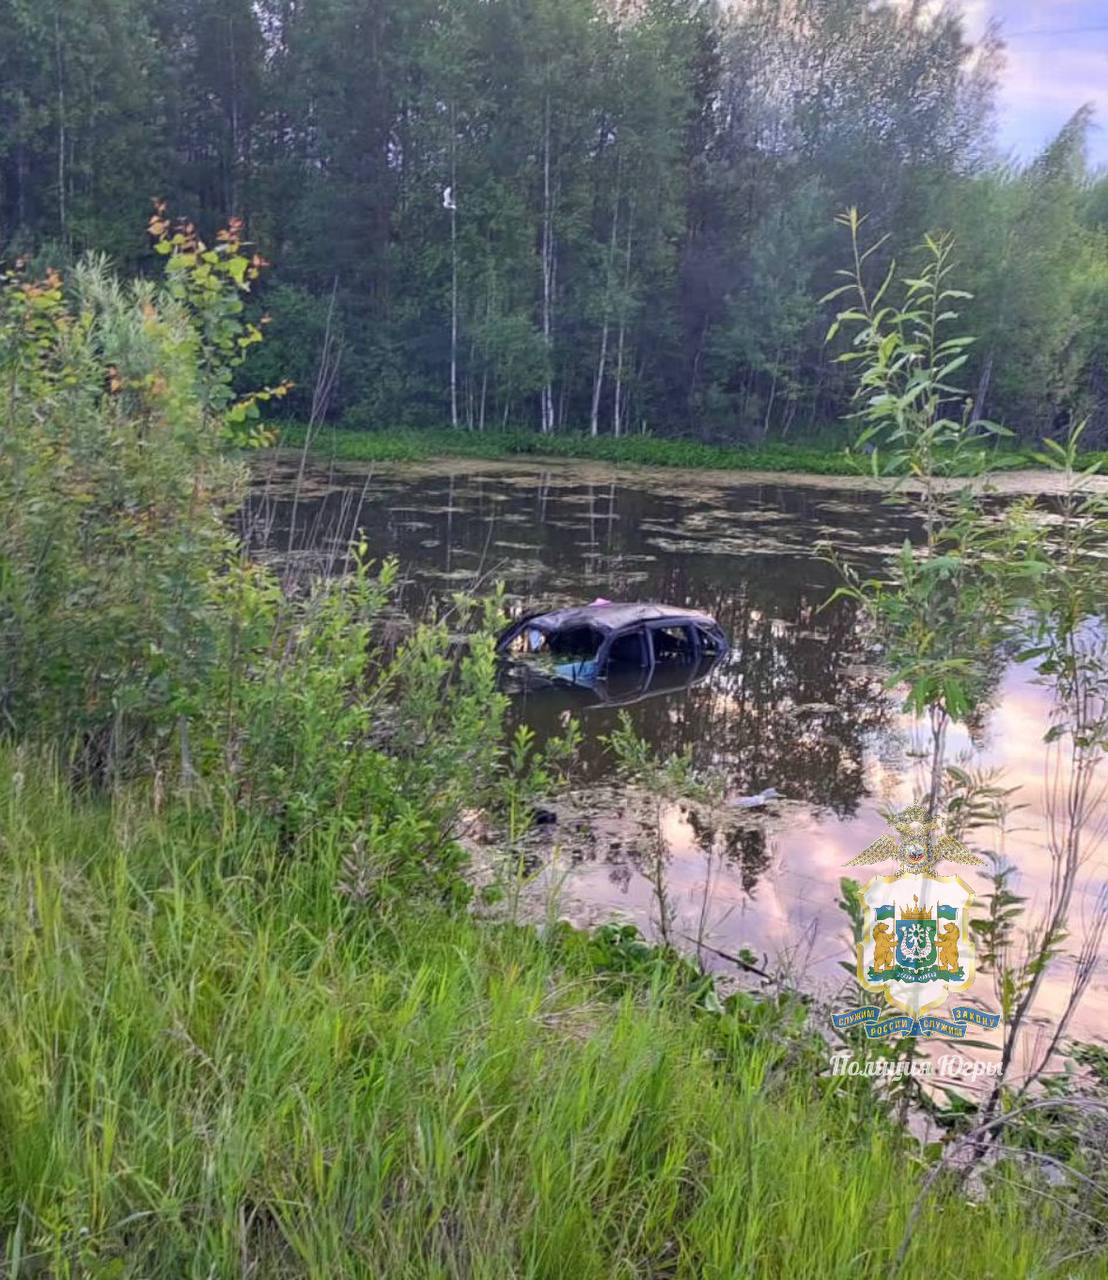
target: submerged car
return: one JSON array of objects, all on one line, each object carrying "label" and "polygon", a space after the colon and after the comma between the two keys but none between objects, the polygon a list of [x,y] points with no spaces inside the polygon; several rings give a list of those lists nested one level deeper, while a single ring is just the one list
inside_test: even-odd
[{"label": "submerged car", "polygon": [[497,653],[511,660],[515,669],[529,672],[535,682],[588,688],[603,702],[619,703],[691,686],[704,678],[729,651],[727,637],[716,621],[705,612],[655,603],[618,603],[600,600],[590,604],[528,614],[509,625],[497,640]]}]

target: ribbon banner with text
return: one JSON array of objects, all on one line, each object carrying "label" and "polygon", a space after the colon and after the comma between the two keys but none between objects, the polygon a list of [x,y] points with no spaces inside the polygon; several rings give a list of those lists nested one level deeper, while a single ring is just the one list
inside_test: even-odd
[{"label": "ribbon banner with text", "polygon": [[964,1040],[968,1026],[975,1026],[990,1030],[999,1024],[999,1016],[970,1006],[959,1006],[952,1009],[949,1018],[935,1015],[926,1015],[915,1019],[909,1014],[899,1014],[881,1018],[881,1009],[871,1004],[831,1015],[835,1028],[842,1030],[864,1025],[867,1039],[883,1039],[895,1034],[926,1038],[936,1034]]}]

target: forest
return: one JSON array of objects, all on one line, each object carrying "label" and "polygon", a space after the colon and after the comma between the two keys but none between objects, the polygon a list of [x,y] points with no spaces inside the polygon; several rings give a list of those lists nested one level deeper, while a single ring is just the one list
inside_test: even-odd
[{"label": "forest", "polygon": [[[1086,445],[1102,448],[1108,438],[1108,179],[1085,162],[1092,111],[1077,101],[1072,119],[1036,159],[1020,164],[998,152],[994,127],[997,82],[1005,54],[999,29],[972,43],[957,8],[838,0],[450,0],[46,0],[0,0],[0,260],[61,269],[91,249],[126,274],[157,272],[143,231],[155,197],[207,235],[235,215],[260,254],[277,264],[251,303],[269,338],[253,365],[256,377],[294,381],[287,411],[363,428],[443,427],[680,436],[738,444],[817,438],[848,409],[850,388],[834,357],[847,339],[826,340],[835,308],[824,299],[849,254],[834,219],[845,206],[863,210],[876,274],[936,227],[953,234],[965,329],[978,337],[959,376],[977,416],[1005,422],[1022,440],[1058,435],[1087,418]],[[327,377],[319,377],[322,350],[332,352]]]},{"label": "forest", "polygon": [[[906,0],[0,0],[0,1204],[3,1280],[725,1280],[1102,1279],[1108,1274],[1108,1046],[1104,1045],[1108,719],[1108,177],[1090,170],[1087,106],[1030,162],[997,154],[1001,30],[970,42],[957,8]],[[537,610],[656,600],[628,662],[592,645],[531,650]],[[876,932],[895,916],[906,945],[891,975]]]}]

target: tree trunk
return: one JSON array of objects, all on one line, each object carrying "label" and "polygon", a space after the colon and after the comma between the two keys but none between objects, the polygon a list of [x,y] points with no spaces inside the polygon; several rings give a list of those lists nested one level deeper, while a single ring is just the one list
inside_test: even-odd
[{"label": "tree trunk", "polygon": [[541,429],[544,434],[551,434],[554,426],[554,412],[552,378],[550,367],[552,340],[552,305],[554,256],[551,181],[551,106],[548,92],[545,101],[544,121],[543,174],[542,262],[542,280],[543,284],[541,322],[544,343],[548,364],[547,377],[541,392]]},{"label": "tree trunk", "polygon": [[945,753],[949,716],[945,709],[932,705],[929,713],[932,742],[931,764],[927,808],[929,818],[933,817],[939,806],[945,774]]},{"label": "tree trunk", "polygon": [[621,407],[622,375],[624,356],[625,330],[625,321],[621,318],[618,332],[617,353],[613,395],[613,435],[617,437],[621,434]]},{"label": "tree trunk", "polygon": [[690,371],[689,385],[687,392],[687,398],[688,408],[691,409],[696,392],[709,326],[709,318],[705,316],[700,332]]},{"label": "tree trunk", "polygon": [[457,373],[458,305],[457,212],[456,165],[456,117],[454,104],[452,104],[450,116],[451,134],[451,181],[450,194],[451,256],[451,331],[450,376],[451,428],[458,429]]},{"label": "tree trunk", "polygon": [[607,316],[605,316],[602,328],[600,349],[594,381],[590,419],[590,435],[594,437],[598,436],[599,416],[599,411],[608,342],[609,325]]},{"label": "tree trunk", "polygon": [[476,381],[475,372],[477,365],[477,346],[475,338],[471,338],[467,358],[467,371],[465,376],[466,398],[466,425],[468,430],[472,431],[475,426],[476,400]]},{"label": "tree trunk", "polygon": [[230,68],[230,125],[231,135],[228,162],[227,188],[229,200],[228,211],[232,214],[240,217],[243,213],[239,183],[239,159],[240,137],[238,78],[234,17],[229,17],[228,22],[228,37]]},{"label": "tree trunk", "polygon": [[974,402],[973,413],[974,417],[981,419],[986,416],[986,407],[993,366],[993,352],[990,350],[983,365]]},{"label": "tree trunk", "polygon": [[55,51],[57,82],[57,135],[58,157],[57,167],[59,234],[62,247],[68,247],[67,183],[66,156],[67,141],[65,75],[60,17],[60,0],[56,0],[55,11]]},{"label": "tree trunk", "polygon": [[622,383],[626,330],[626,302],[629,291],[632,250],[632,228],[630,214],[628,220],[624,278],[624,305],[621,309],[617,349],[617,358],[615,382],[613,397],[613,435],[618,437],[621,433],[622,413]]},{"label": "tree trunk", "polygon": [[598,435],[600,402],[607,355],[609,332],[609,313],[614,275],[615,258],[618,228],[618,217],[620,194],[620,160],[617,160],[617,179],[608,252],[607,273],[600,349],[594,381],[590,420],[590,435],[594,437]]},{"label": "tree trunk", "polygon": [[763,442],[768,438],[772,417],[772,411],[775,403],[778,383],[778,373],[781,356],[781,351],[779,347],[775,356],[769,396],[763,421],[762,434]]}]

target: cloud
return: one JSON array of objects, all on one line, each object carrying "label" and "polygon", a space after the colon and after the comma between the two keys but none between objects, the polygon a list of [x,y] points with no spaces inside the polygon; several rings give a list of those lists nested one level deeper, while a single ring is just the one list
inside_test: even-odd
[{"label": "cloud", "polygon": [[[1079,107],[1092,101],[1099,121],[1108,122],[1108,31],[1085,30],[1107,25],[1102,5],[1092,0],[970,0],[963,6],[972,30],[979,33],[991,17],[1002,21],[1001,33],[1006,40],[1006,65],[1001,77],[998,107],[999,143],[1002,149],[1015,151],[1020,158],[1029,159],[1051,140]],[[1097,128],[1089,138],[1092,161],[1108,162],[1108,134]]]},{"label": "cloud", "polygon": [[[1050,140],[1078,108],[1087,102],[1093,103],[1099,123],[1108,120],[1108,51],[1095,48],[1021,48],[1016,41],[1009,48],[1006,71],[1002,79],[999,104],[1001,144],[1013,145],[1024,158]],[[1108,148],[1103,129],[1095,129],[1090,138],[1090,150],[1094,158],[1103,161],[1108,159]]]},{"label": "cloud", "polygon": [[[925,18],[935,14],[952,2],[961,10],[968,38],[977,42],[992,21],[999,22],[1006,42],[1005,65],[1000,78],[997,119],[999,149],[1025,160],[1033,158],[1058,132],[1077,109],[1088,101],[1094,103],[1097,120],[1108,127],[1108,32],[1088,29],[1108,26],[1108,17],[1100,0],[960,0],[927,0],[919,7]],[[1108,128],[1093,129],[1089,139],[1090,160],[1095,164],[1108,164]],[[907,8],[914,0],[887,0],[897,8]]]}]

